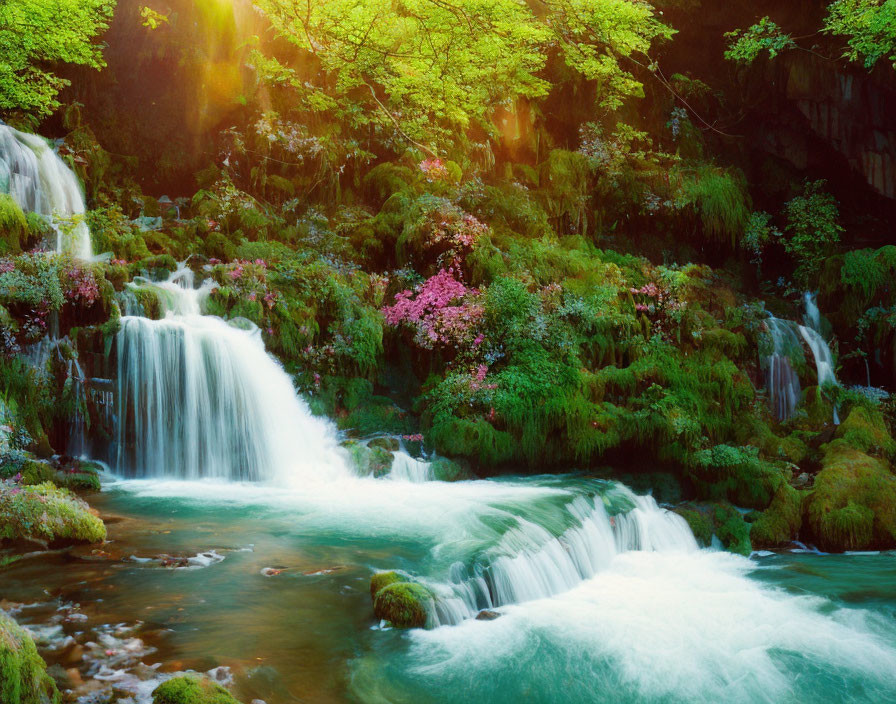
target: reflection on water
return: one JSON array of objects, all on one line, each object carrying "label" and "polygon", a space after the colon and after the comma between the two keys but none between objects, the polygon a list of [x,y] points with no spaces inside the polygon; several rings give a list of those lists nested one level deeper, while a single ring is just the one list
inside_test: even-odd
[{"label": "reflection on water", "polygon": [[522,515],[558,536],[570,527],[567,507],[579,496],[607,488],[580,478],[448,484],[361,481],[289,495],[260,487],[133,482],[112,487],[94,502],[108,520],[109,542],[100,549],[80,548],[25,559],[1,570],[3,605],[33,627],[56,676],[84,695],[96,688],[98,676],[145,701],[152,686],[167,673],[191,669],[233,679],[233,692],[245,703],[259,697],[268,704],[351,701],[445,702],[459,700],[558,702],[593,701],[597,691],[605,701],[730,701],[887,700],[896,689],[896,558],[891,554],[864,556],[773,555],[752,560],[709,552],[624,553],[596,576],[554,597],[503,606],[499,619],[410,632],[379,628],[372,615],[368,584],[372,571],[395,567],[432,580],[445,579],[453,563],[489,553]]}]

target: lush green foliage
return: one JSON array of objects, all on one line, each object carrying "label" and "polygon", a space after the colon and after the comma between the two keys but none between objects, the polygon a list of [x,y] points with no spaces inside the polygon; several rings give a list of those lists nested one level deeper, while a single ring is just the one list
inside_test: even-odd
[{"label": "lush green foliage", "polygon": [[6,483],[0,484],[0,540],[28,540],[47,543],[81,541],[92,543],[101,542],[106,538],[106,530],[101,520],[89,512],[88,505],[66,490],[55,487],[52,483],[47,482],[38,485],[22,487],[10,485]]},{"label": "lush green foliage", "polygon": [[4,702],[14,702],[18,704],[57,704],[61,698],[55,683],[46,672],[46,665],[38,653],[35,644],[30,635],[0,609],[0,698]]},{"label": "lush green foliage", "polygon": [[53,62],[78,64],[99,68],[103,67],[102,48],[97,39],[108,27],[116,0],[7,0],[0,5],[0,111],[20,111],[40,116],[50,113],[59,106],[57,94],[69,82],[52,71]]},{"label": "lush green foliage", "polygon": [[152,704],[240,704],[224,687],[206,678],[194,675],[185,675],[172,678],[159,685],[153,692]]},{"label": "lush green foliage", "polygon": [[866,68],[872,69],[882,59],[891,61],[896,69],[896,0],[838,0],[831,4],[824,26],[826,32],[847,37],[848,48],[844,55],[852,61],[862,61]]}]

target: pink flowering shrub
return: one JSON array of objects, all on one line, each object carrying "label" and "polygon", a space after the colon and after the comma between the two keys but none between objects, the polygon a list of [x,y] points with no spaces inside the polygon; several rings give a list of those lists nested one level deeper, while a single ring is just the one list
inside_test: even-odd
[{"label": "pink flowering shrub", "polygon": [[433,262],[438,269],[460,268],[468,255],[483,236],[488,235],[489,227],[475,217],[443,198],[422,198],[418,205],[421,210],[419,217],[406,229],[404,245],[413,259],[419,259],[418,264]]},{"label": "pink flowering shrub", "polygon": [[397,294],[393,305],[382,309],[387,324],[396,327],[404,325],[413,330],[415,342],[422,348],[450,347],[459,348],[472,345],[479,334],[477,329],[481,322],[484,311],[478,289],[469,289],[456,277],[453,269],[443,269],[416,287],[415,291],[407,290]]},{"label": "pink flowering shrub", "polygon": [[450,175],[445,163],[440,158],[429,158],[420,162],[419,167],[421,171],[428,181],[432,182],[436,181],[447,180]]}]

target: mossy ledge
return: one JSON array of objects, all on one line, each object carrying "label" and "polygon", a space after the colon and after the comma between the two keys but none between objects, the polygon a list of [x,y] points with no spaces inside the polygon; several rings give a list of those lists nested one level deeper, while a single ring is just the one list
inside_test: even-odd
[{"label": "mossy ledge", "polygon": [[76,542],[99,543],[106,539],[106,529],[101,519],[92,513],[88,505],[68,490],[56,487],[50,481],[32,486],[19,486],[0,483],[0,541],[26,541],[47,544],[63,544]]}]

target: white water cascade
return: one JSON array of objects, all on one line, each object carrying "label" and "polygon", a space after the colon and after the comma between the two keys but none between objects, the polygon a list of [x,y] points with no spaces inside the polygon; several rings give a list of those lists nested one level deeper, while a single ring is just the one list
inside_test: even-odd
[{"label": "white water cascade", "polygon": [[430,606],[430,626],[456,624],[484,610],[554,596],[570,590],[607,568],[617,555],[633,551],[662,552],[689,552],[698,550],[698,545],[686,521],[680,516],[659,507],[653,497],[636,495],[618,485],[633,508],[611,517],[601,496],[576,498],[566,507],[574,519],[574,525],[555,537],[543,526],[520,517],[518,525],[505,533],[500,542],[470,568],[459,562],[452,566],[449,584],[427,584],[437,597]]},{"label": "white water cascade", "polygon": [[201,315],[201,305],[212,284],[194,288],[192,271],[183,266],[163,284],[141,283],[154,289],[167,314],[160,320],[124,315],[117,339],[118,364],[116,469],[120,475],[143,478],[197,479],[208,478],[239,481],[270,480],[283,484],[347,475],[343,453],[328,422],[313,416],[305,403],[296,395],[291,378],[265,350],[259,330],[250,323],[237,327],[219,318]]},{"label": "white water cascade", "polygon": [[[805,310],[804,325],[770,316],[765,325],[773,346],[770,353],[763,358],[763,366],[766,371],[767,382],[773,411],[778,421],[785,421],[791,417],[800,399],[800,385],[798,376],[793,367],[793,361],[804,358],[800,337],[812,354],[816,369],[818,387],[828,384],[838,384],[832,351],[821,333],[821,317],[814,294],[806,293],[804,297]],[[834,414],[834,424],[840,424],[836,408]]]},{"label": "white water cascade", "polygon": [[88,260],[93,255],[89,229],[83,218],[86,209],[83,195],[76,175],[41,137],[18,131],[0,122],[0,193],[9,194],[24,211],[46,216],[56,233],[56,251]]},{"label": "white water cascade", "polygon": [[777,420],[784,421],[790,418],[800,400],[801,389],[798,376],[792,365],[792,360],[796,357],[802,358],[801,346],[790,321],[783,320],[770,316],[766,324],[772,346],[770,353],[763,358],[763,365],[766,371],[767,383],[772,409]]}]

